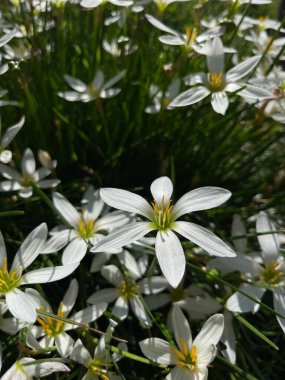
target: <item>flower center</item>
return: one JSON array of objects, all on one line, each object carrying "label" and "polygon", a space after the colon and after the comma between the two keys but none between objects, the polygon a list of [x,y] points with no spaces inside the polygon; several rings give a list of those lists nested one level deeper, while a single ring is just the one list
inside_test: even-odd
[{"label": "flower center", "polygon": [[130,282],[124,280],[121,284],[120,289],[119,287],[119,292],[121,296],[127,300],[133,298],[133,297],[136,293],[136,286],[134,283]]},{"label": "flower center", "polygon": [[106,375],[107,371],[106,366],[107,368],[107,364],[102,362],[98,360],[92,360],[89,364],[88,369],[89,371],[98,375],[101,379],[105,380],[109,380],[109,377]]},{"label": "flower center", "polygon": [[22,176],[20,184],[24,187],[29,187],[35,182],[33,176],[27,174]]},{"label": "flower center", "polygon": [[208,85],[209,89],[213,92],[217,92],[222,90],[224,87],[225,86],[223,78],[223,72],[221,71],[220,73],[212,72],[207,74],[208,80]]},{"label": "flower center", "polygon": [[87,239],[92,238],[95,232],[95,221],[89,218],[85,219],[84,220],[83,216],[77,224],[77,229],[79,233],[83,238]]},{"label": "flower center", "polygon": [[266,265],[261,275],[264,282],[269,285],[274,285],[278,284],[281,280],[281,277],[284,276],[284,272],[280,270],[277,269],[279,263],[274,262],[276,263],[270,263]]},{"label": "flower center", "polygon": [[[49,337],[54,337],[58,335],[63,332],[64,326],[64,322],[59,320],[51,319],[50,317],[46,317],[42,318],[43,317],[38,317],[37,320],[45,332]],[[62,311],[63,303],[62,301],[61,301],[58,309],[57,316],[62,317],[64,317],[64,312]],[[42,305],[39,310],[45,311],[45,309]]]},{"label": "flower center", "polygon": [[161,204],[161,206],[158,206],[157,202],[154,200],[151,204],[154,211],[153,217],[153,221],[156,227],[160,230],[167,230],[170,226],[173,219],[171,216],[171,211],[173,207],[173,205],[171,205],[171,199],[170,199],[167,204],[165,208],[164,205],[164,196],[163,196]]},{"label": "flower center", "polygon": [[7,258],[5,258],[4,261],[3,266],[0,270],[0,295],[5,294],[9,292],[15,288],[20,284],[21,276],[22,272],[21,267],[17,268],[16,270],[9,273],[7,269]]},{"label": "flower center", "polygon": [[178,361],[176,365],[181,367],[185,367],[191,370],[192,371],[195,369],[197,361],[197,349],[195,345],[192,347],[190,351],[188,351],[185,341],[182,339],[180,340],[182,351],[182,352],[178,350],[178,349],[174,347],[171,349],[174,354],[178,357]]},{"label": "flower center", "polygon": [[100,93],[100,89],[94,84],[92,83],[87,86],[87,90],[90,96],[95,97],[99,97]]}]

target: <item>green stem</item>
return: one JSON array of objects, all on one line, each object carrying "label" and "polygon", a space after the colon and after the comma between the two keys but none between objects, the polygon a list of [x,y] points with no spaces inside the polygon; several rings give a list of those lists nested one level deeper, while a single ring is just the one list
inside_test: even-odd
[{"label": "green stem", "polygon": [[243,380],[258,380],[257,378],[245,371],[240,368],[236,365],[231,363],[221,356],[218,355],[216,358],[216,359],[225,365],[230,368],[235,372],[241,376]]},{"label": "green stem", "polygon": [[3,212],[0,213],[0,218],[4,217],[8,217],[15,216],[24,215],[25,213],[24,211],[16,210],[15,211],[11,211]]}]

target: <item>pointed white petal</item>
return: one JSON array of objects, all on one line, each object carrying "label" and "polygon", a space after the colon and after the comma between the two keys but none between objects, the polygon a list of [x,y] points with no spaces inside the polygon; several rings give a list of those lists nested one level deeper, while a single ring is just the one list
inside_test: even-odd
[{"label": "pointed white petal", "polygon": [[[241,216],[237,214],[236,213],[233,217],[233,221],[231,231],[231,236],[233,237],[241,235],[246,235],[246,230],[243,222],[242,221]],[[245,236],[244,238],[234,239],[233,244],[234,242],[235,249],[240,253],[245,253],[247,245],[247,239]]]},{"label": "pointed white petal", "polygon": [[169,294],[161,293],[163,294],[156,294],[148,296],[145,297],[145,301],[148,306],[150,310],[155,310],[164,306],[172,302]]},{"label": "pointed white petal", "polygon": [[28,267],[36,258],[39,254],[45,243],[47,236],[47,232],[48,232],[46,223],[42,223],[29,234],[24,241],[20,247],[14,259],[11,267],[11,271],[15,270],[21,266],[22,270]]},{"label": "pointed white petal", "polygon": [[25,121],[25,117],[23,116],[18,123],[8,128],[4,135],[3,136],[1,143],[1,147],[4,148],[6,148],[14,138],[19,131],[22,127]]},{"label": "pointed white petal", "polygon": [[122,227],[121,227],[108,235],[103,239],[98,242],[98,244],[91,248],[90,252],[107,252],[114,248],[119,248],[139,240],[149,232],[155,228],[150,227],[150,222],[135,222]]},{"label": "pointed white petal", "polygon": [[[242,313],[245,312],[257,312],[259,308],[259,304],[253,301],[244,295],[238,292],[235,292],[227,301],[226,306],[228,310]],[[248,284],[243,284],[240,286],[240,290],[252,297],[258,301],[260,301],[266,289]]]},{"label": "pointed white petal", "polygon": [[79,265],[79,263],[72,263],[74,264],[70,264],[62,266],[57,266],[44,268],[31,271],[22,276],[22,284],[31,284],[44,283],[56,281],[64,278],[70,275]]},{"label": "pointed white petal", "polygon": [[[107,308],[107,304],[106,302],[102,302],[100,303],[96,303],[96,305],[93,305],[86,308],[76,313],[69,318],[70,320],[81,323],[82,324],[87,324],[94,321],[100,317],[106,309]],[[78,326],[70,324],[66,324],[65,326],[65,330],[73,329],[78,327]]]},{"label": "pointed white petal", "polygon": [[96,254],[93,260],[92,259],[91,270],[90,268],[91,273],[94,273],[100,271],[103,265],[108,261],[111,256],[111,254],[105,253],[96,253]]},{"label": "pointed white petal", "polygon": [[225,189],[217,187],[212,187],[203,187],[195,189],[189,192],[184,195],[176,202],[172,211],[176,219],[185,214],[190,212],[210,209],[218,206],[222,204],[228,200],[231,196],[231,192]]},{"label": "pointed white petal", "polygon": [[18,182],[21,182],[21,176],[19,173],[8,166],[1,163],[0,164],[0,172],[3,177],[10,180],[14,180]]},{"label": "pointed white petal", "polygon": [[224,327],[224,316],[221,314],[215,314],[206,321],[201,330],[192,343],[197,347],[197,355],[198,357],[202,356],[207,349],[213,345],[217,345],[222,335]]},{"label": "pointed white petal", "polygon": [[104,266],[101,271],[102,276],[109,282],[115,286],[119,288],[123,280],[123,277],[118,267],[112,264],[110,265]]},{"label": "pointed white petal", "polygon": [[75,228],[77,228],[77,225],[80,220],[80,215],[79,213],[71,203],[61,194],[57,192],[53,193],[53,202],[55,206],[58,211],[66,221],[69,224]]},{"label": "pointed white petal", "polygon": [[155,18],[151,15],[150,14],[146,14],[145,16],[148,21],[154,26],[160,30],[164,32],[169,33],[174,35],[178,35],[178,33],[174,30],[168,27],[160,21]]},{"label": "pointed white petal", "polygon": [[91,355],[90,354],[86,348],[83,345],[80,339],[78,339],[75,343],[72,351],[70,357],[73,360],[79,363],[84,365],[87,369],[89,363],[92,359]]},{"label": "pointed white petal", "polygon": [[12,191],[19,190],[21,187],[20,183],[15,181],[7,180],[8,181],[4,181],[0,182],[0,191]]},{"label": "pointed white petal", "polygon": [[32,149],[27,148],[24,152],[21,163],[22,173],[25,175],[31,175],[35,172],[36,166],[36,164],[34,156],[32,151],[30,150]]},{"label": "pointed white petal", "polygon": [[85,8],[94,8],[100,5],[103,1],[104,0],[81,0],[80,5]]},{"label": "pointed white petal", "polygon": [[100,192],[99,190],[95,190],[93,186],[89,186],[86,191],[83,197],[82,202],[82,203],[86,203],[88,204],[84,205],[84,209],[88,211],[88,212],[91,216],[93,220],[96,220],[99,216],[102,211],[104,206],[104,202],[100,196]]},{"label": "pointed white petal", "polygon": [[119,293],[118,289],[112,288],[105,288],[107,289],[102,289],[92,294],[87,300],[87,302],[92,304],[96,304],[100,303],[105,302],[109,303],[114,301],[115,299],[119,297]]},{"label": "pointed white petal", "polygon": [[8,43],[15,35],[16,37],[16,35],[18,31],[17,29],[13,29],[13,30],[5,34],[0,39],[0,47],[2,47]]},{"label": "pointed white petal", "polygon": [[68,101],[78,101],[82,100],[82,94],[74,91],[67,91],[63,92],[58,92],[58,96]]},{"label": "pointed white petal", "polygon": [[3,265],[4,261],[7,257],[6,248],[3,236],[0,230],[0,268],[3,268]]},{"label": "pointed white petal", "polygon": [[185,258],[183,249],[181,244],[177,236],[170,230],[166,231],[158,231],[156,238],[155,247],[156,255],[161,269],[163,274],[172,287],[177,287],[182,279],[185,271]]},{"label": "pointed white petal", "polygon": [[140,290],[143,294],[149,295],[159,293],[164,290],[168,287],[168,283],[166,279],[164,277],[160,276],[152,276],[154,277],[145,278],[138,283]]},{"label": "pointed white petal", "polygon": [[222,351],[223,356],[233,364],[235,364],[236,360],[236,339],[233,327],[233,323],[232,318],[233,320],[231,313],[226,310],[225,309],[224,315],[225,321],[224,330],[222,335],[221,340],[226,347],[226,349]]},{"label": "pointed white petal", "polygon": [[172,323],[174,331],[175,339],[177,343],[177,344],[180,348],[182,350],[181,340],[182,338],[186,345],[188,350],[191,350],[192,342],[192,335],[190,327],[188,322],[180,308],[176,305],[174,303],[171,316],[172,318]]},{"label": "pointed white petal", "polygon": [[141,274],[136,260],[128,251],[124,250],[118,255],[118,258],[121,264],[122,265],[127,269],[130,274],[132,278],[136,280],[141,277]]},{"label": "pointed white petal", "polygon": [[53,253],[58,251],[61,249],[69,242],[74,238],[74,230],[67,229],[63,229],[63,230],[57,232],[48,240],[47,241],[44,246],[41,250],[41,253],[46,253],[44,254]]},{"label": "pointed white petal", "polygon": [[66,74],[64,77],[65,80],[72,89],[79,92],[83,92],[86,91],[87,87],[87,85],[85,83],[78,79]]},{"label": "pointed white petal", "polygon": [[28,198],[32,196],[33,192],[33,191],[32,187],[26,187],[28,188],[23,188],[19,190],[19,193],[18,193],[20,197],[24,198]]},{"label": "pointed white petal", "polygon": [[68,315],[72,309],[76,301],[76,299],[78,295],[78,288],[79,290],[78,281],[75,279],[73,279],[70,283],[69,287],[66,292],[63,299],[62,311],[66,317]]},{"label": "pointed white petal", "polygon": [[54,188],[55,187],[61,182],[59,179],[48,179],[46,180],[42,180],[37,183],[38,186],[42,189]]},{"label": "pointed white petal", "polygon": [[235,257],[236,255],[232,249],[227,245],[217,236],[210,231],[205,228],[190,222],[184,222],[180,221],[175,223],[175,227],[174,225],[173,230],[177,232],[183,236],[196,244],[202,248],[210,254],[210,255],[221,256]]},{"label": "pointed white petal", "polygon": [[101,218],[96,221],[96,225],[97,231],[101,230],[105,230],[108,232],[110,232],[128,223],[130,223],[131,219],[131,217],[129,213],[121,211],[115,211],[105,215]]},{"label": "pointed white petal", "polygon": [[109,89],[115,84],[126,74],[126,70],[122,70],[122,71],[105,83],[102,89],[106,91],[108,89]]},{"label": "pointed white petal", "polygon": [[62,333],[56,336],[55,337],[55,344],[59,353],[62,357],[66,357],[70,355],[73,348],[74,342],[74,341],[67,333],[63,332]]},{"label": "pointed white petal", "polygon": [[284,333],[285,333],[285,290],[283,287],[278,287],[275,291],[274,289],[273,296],[274,310],[283,316],[284,316],[284,318],[282,318],[278,316],[276,316],[278,322]]},{"label": "pointed white petal", "polygon": [[237,92],[237,95],[241,96],[247,100],[247,99],[260,100],[260,101],[268,99],[272,99],[272,93],[269,91],[265,89],[251,85],[247,84],[246,83],[246,87]]},{"label": "pointed white petal", "polygon": [[130,299],[130,304],[133,311],[137,318],[145,325],[149,327],[152,326],[152,322],[143,305],[138,296],[135,296]]},{"label": "pointed white petal", "polygon": [[203,375],[203,377],[199,377],[199,373],[198,375],[197,371],[193,372],[186,369],[185,368],[176,366],[166,377],[165,379],[168,380],[205,380],[208,378]]},{"label": "pointed white petal", "polygon": [[172,195],[173,191],[173,185],[171,181],[168,177],[161,177],[152,182],[150,189],[154,200],[157,204],[160,209],[162,206],[162,201],[164,205],[164,209],[166,207]]},{"label": "pointed white petal", "polygon": [[235,82],[239,80],[245,76],[253,70],[256,66],[260,60],[261,56],[257,55],[249,58],[240,63],[227,72],[226,76],[227,82]]},{"label": "pointed white petal", "polygon": [[176,97],[175,97],[169,105],[169,107],[176,107],[187,106],[196,103],[200,101],[206,97],[211,93],[206,87],[202,86],[197,86],[185,91],[181,93]]},{"label": "pointed white petal", "polygon": [[208,72],[209,71],[211,73],[215,73],[219,74],[223,71],[224,63],[224,49],[223,44],[220,38],[219,37],[215,37],[212,41],[213,42],[209,42],[207,52],[206,50]]},{"label": "pointed white petal", "polygon": [[184,45],[185,43],[185,39],[178,35],[163,35],[159,37],[159,41],[165,44],[170,45],[177,46]]},{"label": "pointed white petal", "polygon": [[104,188],[100,190],[100,194],[105,203],[106,203],[111,207],[145,216],[147,219],[154,213],[149,203],[145,199],[138,195],[128,191],[114,188]]},{"label": "pointed white petal", "polygon": [[19,319],[19,320],[31,323],[35,323],[37,315],[35,310],[31,304],[28,296],[20,290],[16,288],[12,291],[6,294],[6,303],[8,308],[12,315]]},{"label": "pointed white petal", "polygon": [[[275,262],[279,255],[279,250],[280,248],[277,236],[276,234],[267,234],[263,235],[258,235],[258,240],[262,250],[262,255],[264,259],[265,263],[271,262]],[[256,229],[257,233],[260,233],[274,231],[275,229],[273,224],[265,213],[261,211],[258,215],[256,223]]]},{"label": "pointed white petal", "polygon": [[163,340],[159,338],[150,338],[139,342],[139,345],[144,355],[151,360],[157,363],[168,365],[170,364],[174,364],[177,362],[177,358],[175,354],[174,353],[173,354],[171,348],[174,346],[171,346],[168,342]]},{"label": "pointed white petal", "polygon": [[211,102],[212,106],[214,111],[220,114],[225,115],[227,109],[229,105],[229,100],[227,95],[225,91],[219,91],[221,92],[216,92],[212,93]]},{"label": "pointed white petal", "polygon": [[51,358],[49,362],[39,363],[35,366],[35,376],[38,377],[42,377],[47,376],[55,372],[70,372],[70,370],[64,363],[52,361],[52,359]]},{"label": "pointed white petal", "polygon": [[[118,318],[122,321],[128,316],[129,312],[128,301],[122,297],[120,296],[116,301],[112,309],[112,314]],[[116,322],[111,323],[116,326],[117,322]]]},{"label": "pointed white petal", "polygon": [[63,265],[75,263],[80,262],[86,254],[88,247],[87,243],[82,239],[79,237],[71,241],[64,250],[62,257],[62,261]]}]

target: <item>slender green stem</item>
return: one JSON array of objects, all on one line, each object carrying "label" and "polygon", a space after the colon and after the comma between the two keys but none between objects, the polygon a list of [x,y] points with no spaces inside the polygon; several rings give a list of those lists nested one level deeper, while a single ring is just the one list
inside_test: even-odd
[{"label": "slender green stem", "polygon": [[240,368],[236,365],[231,363],[221,356],[218,355],[216,358],[216,359],[225,365],[230,368],[235,372],[241,376],[243,380],[258,380],[257,378],[245,371]]},{"label": "slender green stem", "polygon": [[16,210],[12,211],[2,212],[0,214],[0,218],[6,217],[17,216],[24,215],[25,213],[24,211]]}]

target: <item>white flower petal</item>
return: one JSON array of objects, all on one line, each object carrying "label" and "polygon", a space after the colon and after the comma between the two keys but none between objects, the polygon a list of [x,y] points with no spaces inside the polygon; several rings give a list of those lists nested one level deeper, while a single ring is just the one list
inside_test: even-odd
[{"label": "white flower petal", "polygon": [[106,302],[108,303],[112,302],[119,296],[119,292],[118,289],[112,288],[105,288],[107,289],[102,289],[92,294],[87,300],[88,303],[97,304],[102,302]]},{"label": "white flower petal", "polygon": [[72,351],[70,357],[73,360],[79,363],[84,365],[87,368],[92,358],[90,354],[86,348],[83,345],[80,339],[78,339],[75,343]]},{"label": "white flower petal", "polygon": [[[257,312],[260,306],[259,304],[253,301],[244,295],[238,292],[235,292],[227,301],[226,306],[228,310],[238,312],[244,313],[245,312]],[[240,290],[252,297],[258,301],[260,301],[266,289],[248,284],[243,284],[240,286]]]},{"label": "white flower petal", "polygon": [[168,304],[172,302],[170,298],[169,294],[165,294],[163,293],[161,294],[156,294],[148,296],[145,297],[145,301],[148,306],[150,310],[155,310]]},{"label": "white flower petal", "polygon": [[162,208],[162,201],[165,209],[172,195],[173,191],[173,185],[171,180],[167,177],[160,177],[153,181],[150,188],[154,201],[156,201],[158,208]]},{"label": "white flower petal", "polygon": [[82,94],[74,91],[67,91],[63,92],[58,92],[58,96],[68,101],[78,101],[82,100]]},{"label": "white flower petal", "polygon": [[91,252],[107,252],[114,248],[119,248],[137,241],[139,240],[149,232],[155,228],[150,227],[150,222],[135,222],[121,227],[108,235],[103,239],[98,242],[98,244],[91,248]]},{"label": "white flower petal", "polygon": [[239,80],[245,76],[253,70],[256,66],[260,60],[261,56],[260,55],[256,55],[245,60],[237,65],[227,72],[226,77],[227,82],[235,82]]},{"label": "white flower petal", "polygon": [[221,256],[235,257],[236,255],[232,249],[227,245],[217,236],[210,231],[205,228],[190,222],[184,222],[180,221],[175,223],[175,227],[174,225],[173,230],[177,232],[183,236],[196,244],[202,248],[210,254],[210,255]]},{"label": "white flower petal", "polygon": [[144,355],[151,360],[157,363],[168,365],[170,364],[174,364],[177,362],[177,358],[175,354],[171,351],[172,346],[166,341],[163,340],[159,338],[149,338],[139,342],[139,345]]},{"label": "white flower petal", "polygon": [[81,0],[80,5],[85,8],[94,8],[100,5],[103,1],[104,0]]},{"label": "white flower petal", "polygon": [[[280,248],[277,236],[276,234],[267,234],[263,235],[258,235],[258,240],[262,250],[262,255],[264,259],[265,263],[271,262],[275,262],[279,255],[279,250]],[[274,231],[275,229],[273,224],[265,213],[261,211],[258,215],[256,223],[256,229],[257,233],[260,233]]]},{"label": "white flower petal", "polygon": [[143,305],[138,296],[133,296],[130,300],[130,304],[133,311],[137,318],[145,325],[149,327],[151,327],[152,326],[152,322]]},{"label": "white flower petal", "polygon": [[42,180],[37,183],[38,186],[42,189],[54,188],[55,187],[61,182],[59,179],[45,179],[47,180]]},{"label": "white flower petal", "polygon": [[71,241],[64,250],[62,257],[62,261],[63,265],[70,264],[78,262],[80,262],[86,254],[88,247],[87,243],[82,239],[79,237]]},{"label": "white flower petal", "polygon": [[101,271],[102,276],[109,282],[115,286],[119,288],[123,280],[123,277],[118,267],[112,264],[110,265],[104,266]]},{"label": "white flower petal", "polygon": [[31,304],[30,299],[25,293],[20,290],[16,288],[12,291],[6,294],[6,303],[8,308],[12,315],[19,319],[19,320],[31,323],[35,323],[37,315],[35,310]]},{"label": "white flower petal", "polygon": [[140,278],[141,276],[141,274],[136,260],[128,251],[124,250],[120,253],[119,252],[118,258],[122,266],[124,266],[128,271],[133,279],[136,280]]},{"label": "white flower petal", "polygon": [[104,188],[100,190],[100,194],[105,203],[114,208],[142,215],[148,218],[153,214],[153,210],[150,205],[145,199],[138,195],[128,191],[114,188]]},{"label": "white flower petal", "polygon": [[120,211],[114,211],[103,216],[103,217],[96,221],[96,225],[97,231],[101,230],[105,230],[109,232],[110,232],[130,222],[131,221],[131,217],[129,213],[124,212]]},{"label": "white flower petal", "polygon": [[56,252],[63,248],[64,246],[74,238],[74,230],[67,229],[63,229],[63,230],[57,232],[48,240],[47,241],[44,246],[41,250],[41,253],[47,254]]},{"label": "white flower petal", "polygon": [[227,109],[229,105],[229,100],[227,95],[225,91],[222,91],[218,92],[213,92],[211,98],[211,103],[214,111],[220,114],[225,115]]},{"label": "white flower petal", "polygon": [[75,279],[73,279],[70,283],[69,287],[66,292],[63,299],[62,311],[66,317],[68,315],[74,306],[76,299],[78,295],[78,288],[79,290],[78,281]]},{"label": "white flower petal", "polygon": [[14,180],[18,182],[21,182],[21,176],[19,173],[8,166],[1,163],[0,164],[0,172],[3,177],[10,180]]},{"label": "white flower petal", "polygon": [[202,86],[198,86],[193,88],[192,88],[181,93],[176,97],[173,99],[169,105],[169,107],[176,107],[187,106],[196,103],[200,101],[206,97],[211,93],[206,87]]},{"label": "white flower petal", "polygon": [[3,267],[4,262],[7,257],[6,248],[3,236],[0,230],[0,268],[4,268]]},{"label": "white flower petal", "polygon": [[[94,321],[100,317],[106,309],[107,307],[107,303],[105,302],[101,302],[103,303],[96,303],[96,305],[93,305],[86,308],[76,313],[69,318],[70,320],[81,323],[82,324],[87,324]],[[66,324],[64,328],[66,332],[66,330],[68,330],[78,328],[78,326],[71,324]]]},{"label": "white flower petal", "polygon": [[[242,221],[241,216],[237,214],[236,213],[233,217],[233,221],[231,231],[231,236],[234,237],[241,235],[246,235],[246,230],[243,222]],[[241,253],[245,253],[247,245],[247,239],[245,236],[244,238],[234,239],[233,243],[237,252]]]},{"label": "white flower petal", "polygon": [[35,376],[40,377],[48,376],[49,375],[55,372],[70,372],[70,370],[64,363],[52,361],[52,359],[51,358],[49,362],[40,363],[36,364],[35,369]]},{"label": "white flower petal", "polygon": [[99,253],[97,253],[92,261],[90,272],[93,273],[100,271],[103,265],[108,261],[111,256],[111,254],[103,252]]},{"label": "white flower petal", "polygon": [[163,43],[168,45],[177,46],[184,45],[185,43],[185,41],[181,36],[177,35],[176,36],[172,35],[164,35],[159,37],[159,41]]},{"label": "white flower petal", "polygon": [[222,351],[223,356],[233,364],[235,364],[236,360],[236,339],[233,327],[232,317],[231,313],[226,310],[225,309],[224,315],[225,321],[224,330],[222,335],[221,340],[226,347],[226,349]]},{"label": "white flower petal", "polygon": [[31,175],[35,172],[36,166],[36,164],[34,156],[32,151],[30,150],[32,149],[27,148],[24,152],[22,159],[21,165],[22,173],[25,175]]},{"label": "white flower petal", "polygon": [[[122,321],[128,316],[129,312],[128,301],[122,297],[120,296],[116,301],[112,309],[112,314],[118,318]],[[113,325],[117,325],[117,322],[115,322],[111,320],[111,321]]]},{"label": "white flower petal", "polygon": [[82,81],[78,79],[66,74],[64,77],[65,80],[72,89],[79,92],[83,92],[86,91],[87,87],[87,85]]},{"label": "white flower petal", "polygon": [[100,192],[99,190],[95,190],[93,186],[88,186],[88,187],[82,199],[82,203],[86,203],[88,204],[84,205],[84,209],[86,209],[91,216],[93,220],[96,220],[99,216],[102,211],[104,206],[104,202],[100,196]]},{"label": "white flower petal", "polygon": [[[282,287],[278,287],[277,289],[273,291],[273,296],[274,310],[285,317],[285,289]],[[278,316],[276,316],[278,322],[284,333],[285,333],[285,319]]]},{"label": "white flower petal", "polygon": [[172,323],[174,331],[175,339],[177,343],[177,344],[180,348],[182,350],[181,340],[183,340],[184,341],[186,345],[188,350],[191,350],[192,342],[192,335],[190,327],[188,322],[180,308],[176,305],[174,303],[171,316],[172,318]]},{"label": "white flower petal", "polygon": [[19,193],[18,193],[21,198],[28,198],[32,196],[33,192],[33,188],[31,187],[26,187],[28,188],[23,188],[19,190]]},{"label": "white flower petal", "polygon": [[7,129],[2,138],[1,144],[0,144],[2,148],[6,148],[14,138],[18,132],[19,132],[23,125],[25,121],[25,117],[23,116],[20,120],[19,122],[12,126]]},{"label": "white flower petal", "polygon": [[197,371],[193,372],[186,369],[185,368],[176,366],[166,377],[165,379],[168,380],[205,380],[208,378],[204,376],[202,377],[198,377],[197,375]]},{"label": "white flower petal", "polygon": [[36,259],[45,243],[47,236],[47,227],[46,223],[42,223],[29,234],[24,241],[20,247],[14,259],[11,267],[11,271],[17,270],[21,266],[22,270],[26,268]]},{"label": "white flower petal", "polygon": [[208,70],[210,73],[214,73],[218,74],[222,72],[223,71],[224,63],[224,49],[222,41],[219,37],[215,37],[212,41],[208,43],[208,45],[207,49],[205,53],[207,57],[207,64]]},{"label": "white flower petal", "polygon": [[174,35],[178,35],[178,33],[174,30],[168,27],[160,21],[155,18],[151,15],[150,14],[146,14],[145,16],[148,21],[154,26],[160,30]]},{"label": "white flower petal", "polygon": [[73,263],[67,265],[61,266],[57,266],[44,268],[31,271],[22,276],[22,280],[21,284],[31,284],[44,283],[56,281],[64,278],[70,275],[79,265],[79,263]]},{"label": "white flower petal", "polygon": [[143,294],[149,295],[159,293],[164,290],[168,287],[168,283],[166,279],[164,277],[160,276],[152,276],[154,277],[145,278],[138,283],[140,290]]},{"label": "white flower petal", "polygon": [[[105,91],[109,89],[115,84],[126,74],[126,70],[123,70],[120,72],[115,76],[105,83],[103,87],[102,86],[102,90],[106,90]],[[115,90],[114,88],[113,90]]]},{"label": "white flower petal", "polygon": [[217,187],[212,187],[203,187],[195,189],[187,193],[180,198],[175,204],[172,211],[176,219],[185,214],[195,211],[205,210],[213,208],[218,206],[222,204],[228,200],[231,196],[231,192],[225,189]]},{"label": "white flower petal", "polygon": [[155,247],[156,255],[161,269],[163,274],[172,287],[177,287],[179,283],[180,283],[185,272],[185,258],[183,249],[181,244],[177,236],[170,230],[166,231],[158,231],[156,238]]},{"label": "white flower petal", "polygon": [[70,355],[73,348],[74,342],[73,338],[70,337],[67,333],[63,332],[56,336],[55,337],[55,344],[59,353],[62,357],[66,357]]},{"label": "white flower petal", "polygon": [[20,183],[15,181],[7,180],[8,181],[4,181],[0,182],[0,191],[12,191],[19,190],[21,187]]},{"label": "white flower petal", "polygon": [[56,192],[54,193],[53,194],[53,202],[55,206],[58,211],[66,221],[69,224],[75,228],[77,228],[77,225],[81,218],[79,213],[69,201],[61,194],[57,192]]}]

